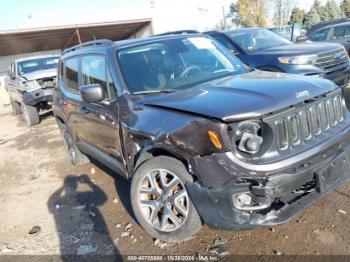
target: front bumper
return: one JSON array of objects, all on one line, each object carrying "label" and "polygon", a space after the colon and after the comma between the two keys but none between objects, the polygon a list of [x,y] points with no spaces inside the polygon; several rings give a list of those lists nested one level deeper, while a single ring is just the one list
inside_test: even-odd
[{"label": "front bumper", "polygon": [[280,71],[288,73],[297,74],[301,74],[307,76],[321,76],[326,79],[333,81],[336,85],[340,87],[344,87],[348,86],[350,79],[350,64],[348,64],[337,66],[327,70],[323,70],[313,65],[295,65],[279,64],[278,66]]},{"label": "front bumper", "polygon": [[[290,162],[283,168],[277,166],[274,173],[266,174],[267,170],[260,172],[256,169],[252,171],[238,169],[235,163],[228,164],[226,154],[197,159],[194,168],[195,172],[201,170],[201,183],[197,182],[187,186],[190,197],[202,219],[209,227],[228,230],[241,230],[264,226],[270,226],[286,222],[298,214],[304,209],[350,178],[350,140],[349,129],[346,129],[338,138],[332,141],[332,145],[325,143],[319,146],[317,153],[311,154],[309,158],[300,161]],[[265,208],[255,210],[243,210],[237,206],[232,197],[243,193],[249,194],[257,205]],[[212,182],[207,181],[211,175]]]},{"label": "front bumper", "polygon": [[342,87],[347,87],[349,83],[350,77],[350,69],[349,65],[345,67],[340,67],[339,69],[335,69],[325,73],[324,77],[329,80],[333,81],[337,86]]},{"label": "front bumper", "polygon": [[45,102],[52,101],[53,97],[53,88],[47,88],[43,89],[39,89],[35,91],[31,92],[26,92],[22,94],[22,99],[25,104],[33,106],[41,102]]}]

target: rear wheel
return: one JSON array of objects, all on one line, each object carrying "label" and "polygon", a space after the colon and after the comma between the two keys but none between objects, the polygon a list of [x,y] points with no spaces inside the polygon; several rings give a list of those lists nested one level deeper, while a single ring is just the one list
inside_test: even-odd
[{"label": "rear wheel", "polygon": [[10,101],[14,115],[18,115],[22,113],[21,106],[18,102],[12,100],[12,98],[10,98]]},{"label": "rear wheel", "polygon": [[23,103],[21,105],[21,109],[23,113],[24,118],[26,122],[26,124],[30,126],[38,124],[40,121],[39,113],[37,108],[34,106],[27,105]]},{"label": "rear wheel", "polygon": [[194,182],[183,163],[173,158],[164,156],[160,156],[149,160],[141,165],[137,170],[133,178],[131,188],[131,201],[135,215],[142,227],[152,236],[166,242],[180,242],[188,239],[199,231],[201,227],[201,221],[197,212],[188,195],[185,185]]},{"label": "rear wheel", "polygon": [[89,162],[89,158],[82,153],[81,153],[79,149],[77,148],[71,135],[64,124],[60,123],[59,126],[60,129],[63,137],[64,142],[64,146],[69,158],[70,162],[75,166],[79,166]]}]

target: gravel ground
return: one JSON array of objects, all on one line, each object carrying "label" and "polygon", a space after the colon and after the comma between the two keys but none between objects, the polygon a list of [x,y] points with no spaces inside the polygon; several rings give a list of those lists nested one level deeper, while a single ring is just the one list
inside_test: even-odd
[{"label": "gravel ground", "polygon": [[121,254],[126,255],[211,255],[215,251],[228,255],[298,255],[302,254],[339,255],[350,255],[350,202],[349,183],[342,186],[306,210],[300,215],[286,224],[271,228],[238,232],[228,232],[212,230],[205,226],[193,239],[181,244],[171,245],[155,241],[140,228],[133,218],[129,200],[129,183],[110,170],[102,167],[98,163],[88,164],[78,168],[70,164],[65,153],[60,133],[50,112],[45,114],[40,125],[29,127],[25,126],[21,118],[11,115],[9,108],[0,108],[0,255],[72,255],[89,253],[103,255]]}]

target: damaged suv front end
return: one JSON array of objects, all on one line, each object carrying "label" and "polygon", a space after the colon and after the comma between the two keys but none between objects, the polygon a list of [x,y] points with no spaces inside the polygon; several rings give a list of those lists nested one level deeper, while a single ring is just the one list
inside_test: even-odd
[{"label": "damaged suv front end", "polygon": [[[349,144],[350,119],[342,88],[327,80],[301,76],[255,70],[251,71],[238,66],[236,73],[174,91],[170,90],[153,94],[144,94],[141,99],[142,109],[134,112],[139,120],[134,123],[126,123],[124,133],[129,133],[134,128],[146,134],[152,134],[146,148],[162,148],[163,152],[170,152],[187,164],[189,172],[195,178],[193,183],[186,185],[190,198],[204,223],[211,227],[229,230],[237,230],[279,224],[290,219],[321,197],[349,178],[350,149]],[[136,133],[132,139],[126,139],[127,152],[134,147],[135,153],[145,147],[143,142],[138,142]],[[146,116],[152,119],[151,123],[141,121]],[[192,74],[201,75],[201,71],[189,66],[196,69]],[[240,61],[232,60],[237,65]],[[201,43],[205,47],[209,45]]]},{"label": "damaged suv front end", "polygon": [[342,89],[335,90],[316,97],[308,97],[305,101],[282,110],[251,119],[228,124],[228,139],[232,142],[229,151],[195,158],[193,166],[194,172],[201,174],[201,183],[196,183],[190,186],[189,192],[203,220],[211,227],[232,230],[246,229],[261,226],[269,226],[282,223],[290,219],[308,206],[343,182],[350,178],[349,115],[348,109],[345,103]]}]

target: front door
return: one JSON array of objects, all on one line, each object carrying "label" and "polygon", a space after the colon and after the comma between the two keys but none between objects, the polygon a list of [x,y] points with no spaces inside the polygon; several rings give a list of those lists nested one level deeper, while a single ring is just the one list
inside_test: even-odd
[{"label": "front door", "polygon": [[10,70],[9,75],[6,81],[6,87],[9,93],[9,94],[12,98],[14,100],[21,102],[21,98],[18,88],[22,85],[21,80],[16,74],[15,63],[12,63],[11,66]]},{"label": "front door", "polygon": [[116,96],[116,91],[105,56],[103,55],[98,55],[93,54],[89,55],[83,55],[81,62],[81,85],[100,84],[104,91],[104,100],[96,103],[82,103],[80,108],[82,121],[81,139],[85,142],[106,154],[115,158],[121,162],[123,158],[121,148],[119,134],[119,115]]}]

